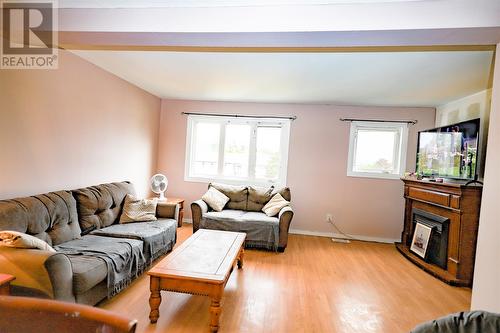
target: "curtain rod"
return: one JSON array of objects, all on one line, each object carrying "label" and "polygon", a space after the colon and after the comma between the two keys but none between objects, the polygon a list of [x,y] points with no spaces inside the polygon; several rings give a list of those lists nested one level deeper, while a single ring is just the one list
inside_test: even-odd
[{"label": "curtain rod", "polygon": [[361,119],[343,118],[338,119],[341,121],[354,122],[352,121],[369,122],[378,122],[397,123],[405,123],[409,124],[414,125],[419,121],[417,120],[387,120],[367,119]]},{"label": "curtain rod", "polygon": [[206,116],[225,117],[246,118],[257,118],[278,119],[284,119],[295,120],[298,118],[295,116],[258,116],[260,115],[254,116],[247,115],[227,114],[215,114],[205,113],[185,112],[181,112],[181,114],[186,115],[197,115]]}]

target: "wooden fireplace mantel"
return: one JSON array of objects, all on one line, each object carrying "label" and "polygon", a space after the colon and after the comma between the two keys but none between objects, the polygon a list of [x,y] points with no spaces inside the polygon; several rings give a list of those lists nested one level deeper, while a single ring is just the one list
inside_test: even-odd
[{"label": "wooden fireplace mantel", "polygon": [[[407,258],[421,268],[451,285],[468,286],[472,284],[480,206],[482,190],[482,186],[472,185],[465,186],[465,184],[456,182],[437,183],[426,180],[419,180],[411,178],[403,178],[404,186],[405,209],[404,226],[401,243],[396,243],[396,248]],[[444,217],[449,219],[447,256],[446,269],[428,262],[410,251],[410,247],[414,230],[412,219],[412,212],[414,208],[430,213]]]}]

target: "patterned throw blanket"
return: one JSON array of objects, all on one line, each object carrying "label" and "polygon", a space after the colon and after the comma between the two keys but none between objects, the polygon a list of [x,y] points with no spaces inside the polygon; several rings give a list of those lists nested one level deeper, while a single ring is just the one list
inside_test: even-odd
[{"label": "patterned throw blanket", "polygon": [[[267,221],[260,221],[256,218],[255,220],[250,219],[253,213],[257,217],[259,213],[246,212],[234,210],[235,211],[226,210],[227,217],[215,216],[209,213],[203,214],[200,224],[200,228],[206,229],[210,229],[227,231],[242,232],[246,233],[245,247],[250,248],[262,248],[273,251],[277,251],[279,240],[279,221],[276,219],[270,219]],[[239,217],[244,214],[249,217],[248,220],[243,220]]]},{"label": "patterned throw blanket", "polygon": [[137,246],[137,240],[119,239],[112,239],[105,237],[86,235],[84,237],[64,243],[54,247],[57,252],[63,253],[69,256],[88,256],[100,258],[106,262],[107,268],[107,274],[108,298],[114,296],[127,286],[128,286],[133,279],[142,273],[146,266],[146,262],[141,250],[141,246]]},{"label": "patterned throw blanket", "polygon": [[175,243],[177,223],[174,219],[158,219],[160,220],[149,222],[141,222],[135,223],[117,224],[101,229],[94,231],[90,234],[95,235],[122,238],[138,239],[144,242],[144,255],[149,265],[157,258],[171,250]]}]

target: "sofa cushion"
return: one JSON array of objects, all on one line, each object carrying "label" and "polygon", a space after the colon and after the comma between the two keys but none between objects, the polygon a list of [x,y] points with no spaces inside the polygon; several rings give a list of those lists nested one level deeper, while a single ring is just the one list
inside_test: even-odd
[{"label": "sofa cushion", "polygon": [[226,204],[226,208],[230,209],[239,210],[246,210],[247,208],[248,188],[245,186],[237,186],[215,183],[211,183],[208,187],[213,187],[221,192],[226,195],[231,200]]},{"label": "sofa cushion", "polygon": [[83,294],[107,278],[107,269],[106,262],[100,258],[88,256],[68,255],[70,260],[73,272],[73,289],[76,294]]},{"label": "sofa cushion", "polygon": [[101,229],[94,231],[90,234],[111,237],[126,238],[137,239],[143,241],[144,253],[145,258],[148,262],[157,258],[161,255],[171,250],[176,241],[176,237],[177,221],[173,219],[163,219],[161,218],[156,221],[135,223],[117,224]]},{"label": "sofa cushion", "polygon": [[280,188],[275,188],[271,194],[271,197],[278,193],[287,201],[291,202],[291,192],[289,187],[282,187]]},{"label": "sofa cushion", "polygon": [[278,217],[270,217],[262,212],[250,212],[239,210],[228,210],[230,209],[219,212],[208,212],[203,214],[203,218],[219,221],[230,221],[235,223],[242,222],[255,222],[256,224],[261,223],[269,223],[274,224],[279,223]]},{"label": "sofa cushion", "polygon": [[225,209],[225,210],[218,212],[213,211],[202,214],[204,218],[208,218],[213,220],[224,221],[228,221],[239,220],[246,212],[243,210],[239,210]]},{"label": "sofa cushion", "polygon": [[271,216],[271,217],[261,212],[246,212],[241,216],[241,220],[245,221],[249,221],[257,223],[262,223],[279,224],[279,221],[277,217]]},{"label": "sofa cushion", "polygon": [[440,333],[489,332],[500,332],[500,314],[479,310],[474,311],[467,311],[454,313],[420,324],[411,330],[410,333],[434,333],[438,332]]},{"label": "sofa cushion", "polygon": [[95,229],[99,229],[117,223],[123,207],[125,196],[128,194],[136,195],[133,186],[130,182],[122,182],[118,183],[103,184],[71,191],[76,200],[76,204],[82,233],[85,234]]},{"label": "sofa cushion", "polygon": [[261,212],[250,212],[239,210],[224,210],[220,212],[210,212],[204,213],[200,223],[200,228],[220,230],[240,232],[246,233],[245,247],[252,247],[266,248],[270,250],[277,250],[279,239],[279,221],[277,217],[269,217],[265,214]]},{"label": "sofa cushion", "polygon": [[252,211],[257,212],[261,211],[264,206],[269,202],[272,196],[272,193],[274,189],[274,185],[268,188],[262,187],[258,187],[248,186],[249,195],[248,196],[247,211]]},{"label": "sofa cushion", "polygon": [[17,231],[31,235],[41,239],[51,245],[56,245],[80,237],[80,229],[75,201],[70,192],[66,191],[59,191],[34,196],[0,201],[0,230],[10,230]]}]

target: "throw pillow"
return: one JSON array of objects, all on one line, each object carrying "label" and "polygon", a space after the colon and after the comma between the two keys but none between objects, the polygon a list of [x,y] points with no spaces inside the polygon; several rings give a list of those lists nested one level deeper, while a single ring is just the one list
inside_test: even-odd
[{"label": "throw pillow", "polygon": [[122,214],[121,214],[119,223],[124,224],[122,223],[136,222],[153,221],[157,220],[156,215],[157,199],[139,199],[130,194],[126,194],[125,200]]},{"label": "throw pillow", "polygon": [[8,231],[0,231],[0,246],[11,247],[15,248],[38,249],[47,251],[52,252],[56,252],[51,246],[44,241],[36,237],[20,232],[7,230]]},{"label": "throw pillow", "polygon": [[285,200],[281,195],[280,193],[276,193],[271,199],[262,209],[262,210],[266,215],[271,217],[277,215],[282,208],[289,205],[290,203],[291,202]]},{"label": "throw pillow", "polygon": [[224,207],[229,200],[229,197],[213,187],[210,187],[206,193],[202,196],[202,200],[215,211],[220,212]]}]

